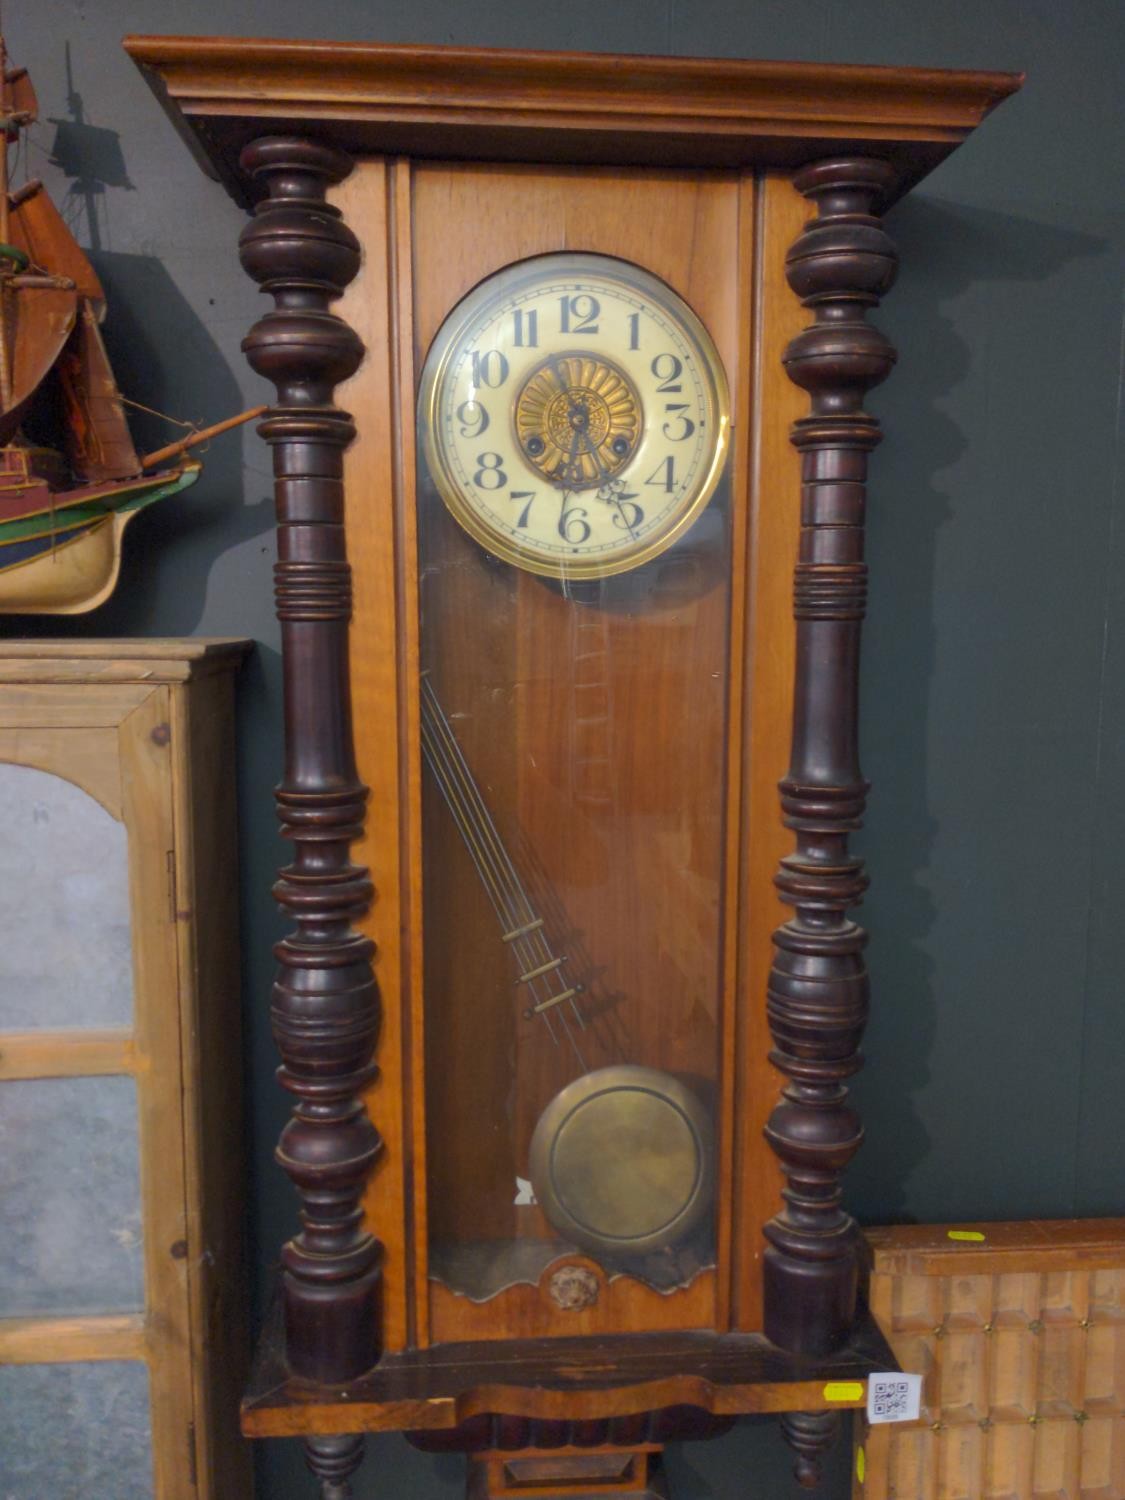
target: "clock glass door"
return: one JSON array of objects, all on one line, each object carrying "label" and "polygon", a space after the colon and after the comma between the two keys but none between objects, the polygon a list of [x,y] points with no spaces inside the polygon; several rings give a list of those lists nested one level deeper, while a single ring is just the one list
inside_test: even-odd
[{"label": "clock glass door", "polygon": [[495,266],[496,245],[481,246],[475,279],[465,265],[443,280],[448,299],[416,308],[422,821],[426,1208],[432,1330],[437,1337],[616,1328],[639,1316],[658,1327],[699,1326],[713,1321],[727,944],[731,608],[730,402],[726,365],[669,252],[631,260],[608,235],[572,251],[522,255]]}]

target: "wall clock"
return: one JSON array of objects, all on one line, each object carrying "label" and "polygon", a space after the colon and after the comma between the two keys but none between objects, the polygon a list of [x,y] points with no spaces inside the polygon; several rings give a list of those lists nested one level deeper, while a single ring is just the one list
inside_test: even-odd
[{"label": "wall clock", "polygon": [[421,1446],[470,1452],[470,1487],[480,1496],[646,1490],[669,1437],[711,1434],[742,1413],[777,1411],[809,1485],[840,1417],[890,1355],[858,1308],[856,1228],[840,1205],[840,1176],[863,1135],[846,1095],[868,1006],[863,932],[850,918],[866,880],[848,845],[867,793],[856,754],[866,461],[880,434],[863,401],[895,356],[866,316],[892,284],[897,260],[879,217],[1020,82],[1005,75],[475,51],[135,37],[126,44],[207,165],[255,215],[242,237],[242,264],[275,300],[243,345],[278,395],[260,430],[274,451],[288,758],[277,806],[295,852],[276,889],[295,927],[280,947],[272,1017],[295,1110],[277,1152],[302,1197],[302,1229],[284,1248],[279,1306],[242,1413],[248,1435],[299,1435],[328,1500],[345,1494],[367,1431],[403,1429]]}]

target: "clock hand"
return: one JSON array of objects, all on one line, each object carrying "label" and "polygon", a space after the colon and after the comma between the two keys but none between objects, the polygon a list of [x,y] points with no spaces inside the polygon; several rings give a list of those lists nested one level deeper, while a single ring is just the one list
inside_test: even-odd
[{"label": "clock hand", "polygon": [[[577,436],[582,437],[587,430],[588,420],[587,409],[581,401],[572,398],[571,393],[574,388],[563,373],[556,354],[550,354],[548,358],[548,364],[558,383],[560,390],[567,398],[568,415],[571,420],[572,428]],[[574,455],[574,447],[572,443],[571,460]]]},{"label": "clock hand", "polygon": [[551,353],[548,357],[548,365],[555,377],[561,391],[569,391],[571,387],[569,383],[564,376],[559,365],[557,354]]},{"label": "clock hand", "polygon": [[[572,482],[577,476],[575,470],[578,444],[582,433],[578,430],[574,430],[572,436],[571,443],[568,451],[565,472],[568,483]],[[560,526],[562,516],[565,512],[567,500],[573,492],[570,488],[564,490],[563,510],[560,514]]]},{"label": "clock hand", "polygon": [[596,446],[587,431],[581,434],[585,442],[587,450],[598,470],[602,481],[609,481],[612,477],[600,459]]},{"label": "clock hand", "polygon": [[[587,450],[596,466],[603,483],[603,487],[609,487],[613,482],[609,472],[602,462],[595,446],[587,433],[585,437]],[[611,491],[611,499],[616,506],[621,517],[622,523],[632,539],[637,540],[637,534],[627,517],[622,503],[616,491]]]}]

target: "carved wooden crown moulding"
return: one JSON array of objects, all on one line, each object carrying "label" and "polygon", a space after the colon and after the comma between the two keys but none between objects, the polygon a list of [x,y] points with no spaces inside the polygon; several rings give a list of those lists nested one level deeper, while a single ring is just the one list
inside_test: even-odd
[{"label": "carved wooden crown moulding", "polygon": [[890,202],[932,170],[1023,82],[1018,73],[731,60],[356,43],[130,35],[124,45],[169,113],[209,171],[243,204],[257,194],[238,165],[239,151],[268,123],[272,132],[309,131],[349,151],[428,157],[706,167],[795,167],[825,154],[865,150],[893,162],[898,177]]}]

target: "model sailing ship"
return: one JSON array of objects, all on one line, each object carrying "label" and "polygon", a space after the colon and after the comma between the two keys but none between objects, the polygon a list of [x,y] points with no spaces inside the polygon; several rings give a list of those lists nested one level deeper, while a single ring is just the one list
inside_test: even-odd
[{"label": "model sailing ship", "polygon": [[5,44],[0,36],[0,613],[76,613],[92,609],[107,598],[118,581],[123,531],[136,512],[195,483],[201,464],[186,457],[186,449],[260,413],[258,407],[143,457],[135,449],[99,327],[105,312],[105,294],[95,271],[38,179],[10,192],[8,151],[37,116],[36,95],[25,68],[8,68]]}]

